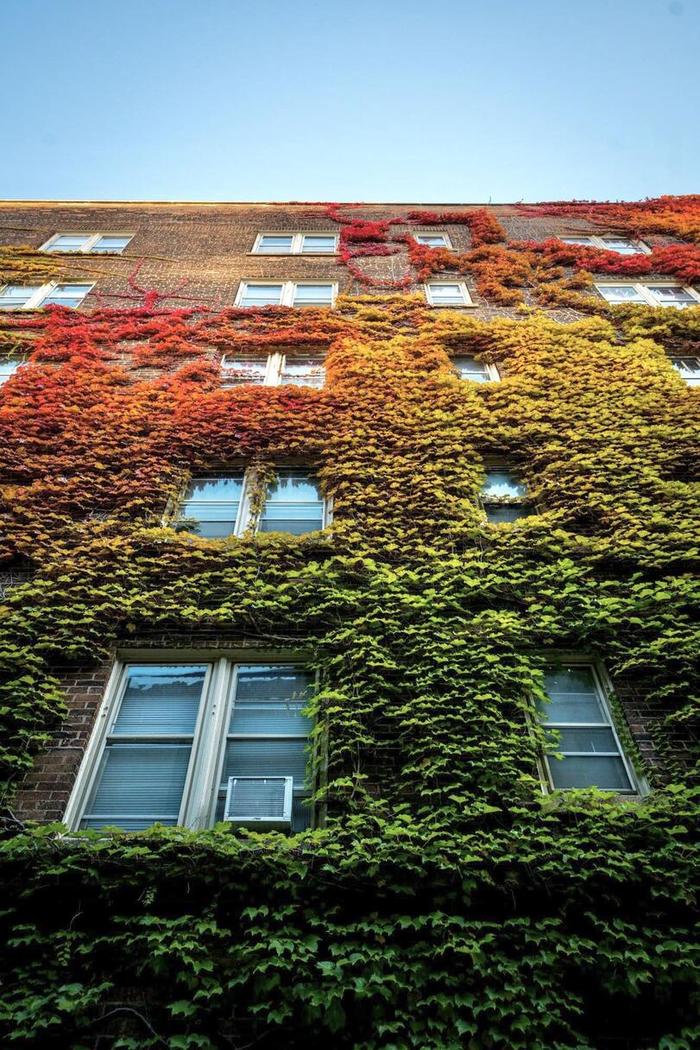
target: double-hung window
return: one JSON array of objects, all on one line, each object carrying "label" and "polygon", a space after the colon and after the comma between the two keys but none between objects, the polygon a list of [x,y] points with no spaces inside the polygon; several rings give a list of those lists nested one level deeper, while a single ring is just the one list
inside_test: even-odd
[{"label": "double-hung window", "polygon": [[425,284],[425,291],[427,300],[430,305],[437,307],[452,308],[473,306],[465,281],[430,281]]},{"label": "double-hung window", "polygon": [[262,233],[258,234],[252,250],[254,254],[279,255],[301,254],[312,255],[323,255],[334,254],[337,250],[338,237],[337,233],[318,232],[308,233],[295,232],[297,233]]},{"label": "double-hung window", "polygon": [[0,289],[0,310],[27,310],[40,308],[50,305],[61,305],[71,308],[77,308],[94,285],[93,283],[85,283],[73,284],[51,282],[44,285],[6,285]]},{"label": "double-hung window", "polygon": [[700,386],[700,357],[685,357],[671,357],[671,363],[673,367],[688,386]]},{"label": "double-hung window", "polygon": [[649,254],[651,249],[642,241],[613,235],[583,235],[579,236],[563,237],[559,238],[564,244],[579,245],[612,251],[622,255]]},{"label": "double-hung window", "polygon": [[487,468],[480,496],[483,509],[489,522],[493,524],[510,523],[520,518],[532,515],[536,512],[534,505],[528,497],[528,488],[518,473],[510,467],[495,465]]},{"label": "double-hung window", "polygon": [[190,483],[178,514],[179,528],[185,528],[204,538],[222,538],[228,536],[240,536],[249,531],[270,533],[275,532],[299,535],[323,529],[329,524],[330,517],[328,504],[321,493],[319,483],[311,469],[296,467],[278,467],[271,479],[253,468],[223,476],[194,478]]},{"label": "double-hung window", "polygon": [[572,663],[549,668],[545,674],[544,687],[548,701],[538,702],[537,709],[547,740],[546,768],[549,785],[553,788],[571,788],[595,786],[601,789],[622,793],[636,793],[638,789],[632,769],[624,753],[615,729],[600,676],[593,663]]},{"label": "double-hung window", "polygon": [[323,388],[325,381],[324,359],[321,355],[307,354],[294,355],[279,353],[274,353],[264,357],[226,356],[221,362],[222,385],[228,387],[244,384],[254,384],[270,386],[289,385]]},{"label": "double-hung window", "polygon": [[257,308],[267,306],[278,306],[301,307],[309,306],[324,307],[333,307],[337,291],[337,285],[333,282],[293,281],[241,281],[236,300],[236,306],[246,308]]},{"label": "double-hung window", "polygon": [[453,367],[460,379],[467,381],[483,383],[500,381],[499,372],[495,365],[484,362],[471,355],[459,355],[452,358]]},{"label": "double-hung window", "polygon": [[121,254],[132,239],[132,234],[78,233],[55,234],[39,250],[43,252],[52,253],[115,254]]},{"label": "double-hung window", "polygon": [[433,248],[451,249],[452,246],[449,237],[446,233],[438,232],[424,232],[422,233],[414,233],[413,236],[416,242],[421,245]]},{"label": "double-hung window", "polygon": [[25,363],[25,358],[5,358],[0,361],[0,386],[9,380]]},{"label": "double-hung window", "polygon": [[292,805],[285,822],[287,831],[300,831],[311,824],[312,812],[306,801],[310,793],[308,752],[312,720],[303,712],[313,694],[314,678],[304,668],[291,663],[238,663],[226,657],[210,661],[155,663],[126,663],[116,667],[64,819],[73,830],[117,827],[127,831],[140,831],[156,823],[206,828],[225,818],[225,801],[231,778],[239,778],[253,788],[257,807],[252,826],[273,826],[270,818],[278,818],[266,804],[281,778],[291,778]]},{"label": "double-hung window", "polygon": [[596,282],[596,287],[600,294],[610,303],[615,305],[620,304],[635,303],[649,305],[654,307],[665,306],[677,309],[682,309],[700,304],[700,296],[694,289],[670,283],[661,283],[645,284],[624,282],[606,283]]}]

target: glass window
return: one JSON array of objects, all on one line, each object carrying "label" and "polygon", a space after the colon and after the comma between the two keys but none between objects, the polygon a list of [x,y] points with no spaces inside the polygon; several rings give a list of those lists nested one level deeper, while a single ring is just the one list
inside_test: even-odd
[{"label": "glass window", "polygon": [[129,243],[132,238],[130,235],[100,235],[89,251],[97,253],[111,253],[120,254]]},{"label": "glass window", "polygon": [[429,282],[426,287],[427,289],[428,300],[431,305],[444,307],[457,306],[465,306],[470,302],[466,290],[466,286],[461,282]]},{"label": "glass window", "polygon": [[595,284],[598,290],[608,302],[615,304],[633,302],[656,306],[665,306],[680,309],[699,305],[699,301],[690,290],[680,285],[662,284],[630,284]]},{"label": "glass window", "polygon": [[700,385],[700,358],[696,357],[673,357],[671,360],[672,365],[687,384],[693,386]]},{"label": "glass window", "polygon": [[224,359],[221,364],[222,376],[222,387],[229,387],[244,384],[261,384],[265,382],[268,364],[268,357],[262,357],[254,358],[235,357]]},{"label": "glass window", "polygon": [[639,242],[627,238],[608,235],[601,238],[603,247],[611,251],[624,255],[629,255],[638,254],[641,250]]},{"label": "glass window", "polygon": [[70,308],[77,308],[91,289],[92,284],[58,284],[48,292],[46,296],[41,299],[40,305],[43,307],[50,305],[59,305]]},{"label": "glass window", "polygon": [[6,382],[11,376],[15,374],[20,367],[25,363],[24,359],[12,359],[6,358],[0,360],[0,385]]},{"label": "glass window", "polygon": [[301,253],[312,253],[331,254],[335,252],[337,240],[335,235],[324,235],[308,234],[302,236],[301,243]]},{"label": "glass window", "polygon": [[448,248],[450,247],[448,239],[446,234],[439,233],[431,234],[414,234],[414,238],[419,244],[435,248]]},{"label": "glass window", "polygon": [[258,528],[262,532],[283,532],[298,535],[322,529],[324,525],[324,503],[318,484],[311,471],[297,468],[278,469],[275,479],[268,488],[264,505]]},{"label": "glass window", "polygon": [[100,828],[111,825],[136,832],[155,823],[178,824],[185,782],[189,766],[197,719],[207,666],[184,665],[128,665],[125,670],[123,689],[116,716],[109,728],[95,779],[81,822],[81,828]]},{"label": "glass window", "polygon": [[653,297],[660,305],[673,307],[679,309],[698,305],[698,300],[688,291],[683,286],[667,285],[647,285],[646,287]]},{"label": "glass window", "polygon": [[299,832],[310,825],[311,809],[303,802],[309,796],[308,763],[308,745],[312,722],[303,712],[313,693],[313,677],[309,674],[291,665],[244,665],[238,667],[234,685],[234,693],[226,739],[222,778],[218,792],[216,819],[222,820],[229,776],[260,777],[293,776],[292,831]]},{"label": "glass window", "polygon": [[40,292],[42,286],[5,285],[0,292],[0,309],[9,310],[20,309],[26,306],[30,300]]},{"label": "glass window", "polygon": [[501,468],[495,468],[486,470],[486,477],[482,491],[482,499],[523,497],[528,490],[516,473],[509,469]]},{"label": "glass window", "polygon": [[631,303],[638,303],[647,304],[647,300],[638,286],[631,284],[626,285],[622,284],[605,285],[599,284],[595,286],[606,300],[612,304]]},{"label": "glass window", "polygon": [[180,519],[186,519],[189,530],[204,538],[221,538],[234,534],[239,520],[245,474],[242,471],[225,477],[193,479],[188,487],[187,493],[180,510]]},{"label": "glass window", "polygon": [[293,240],[293,234],[283,235],[260,235],[256,250],[259,254],[289,254],[292,252]]},{"label": "glass window", "polygon": [[507,524],[536,513],[535,505],[528,498],[528,488],[515,470],[505,467],[492,467],[486,469],[484,482],[481,492],[481,502],[488,521],[492,524]]},{"label": "glass window", "polygon": [[243,287],[243,291],[239,305],[242,307],[261,307],[269,305],[280,305],[282,301],[283,287],[283,283],[275,284],[268,283],[260,284],[250,283],[246,282]]},{"label": "glass window", "polygon": [[594,247],[594,241],[593,237],[587,236],[580,236],[578,237],[564,237],[558,238],[564,243],[589,247]]},{"label": "glass window", "polygon": [[493,366],[489,367],[486,363],[478,360],[473,356],[469,355],[461,355],[453,358],[453,364],[456,371],[460,378],[464,380],[481,383],[493,381],[496,378],[494,374],[495,370]]},{"label": "glass window", "polygon": [[550,669],[545,676],[544,686],[549,702],[538,702],[538,715],[546,731],[549,750],[562,756],[561,760],[548,753],[546,759],[552,784],[556,789],[594,786],[606,790],[629,793],[635,790],[600,687],[592,666],[577,664]]},{"label": "glass window", "polygon": [[42,250],[49,252],[74,253],[82,251],[86,246],[93,236],[92,234],[64,234],[58,236]]},{"label": "glass window", "polygon": [[302,306],[331,306],[333,303],[333,285],[330,283],[321,283],[317,284],[298,284],[294,285],[292,305],[297,307]]},{"label": "glass window", "polygon": [[316,356],[292,357],[285,355],[282,366],[280,378],[281,384],[320,388],[324,386],[325,378],[325,370],[322,358]]}]

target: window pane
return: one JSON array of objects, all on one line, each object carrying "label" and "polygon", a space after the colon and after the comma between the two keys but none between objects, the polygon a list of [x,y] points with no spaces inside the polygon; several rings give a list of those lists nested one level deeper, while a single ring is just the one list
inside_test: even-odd
[{"label": "window pane", "polygon": [[592,237],[580,236],[582,237],[564,237],[558,238],[563,242],[568,244],[585,246],[589,247],[593,245]]},{"label": "window pane", "polygon": [[87,284],[59,284],[46,296],[41,300],[41,306],[56,305],[60,305],[71,308],[75,308],[80,305],[85,296],[90,290],[92,286]]},{"label": "window pane", "polygon": [[239,667],[237,675],[237,683],[230,725],[230,733],[239,733],[308,735],[311,729],[312,721],[301,713],[309,701],[312,691],[313,679],[310,674],[285,665],[271,666],[254,665]]},{"label": "window pane", "polygon": [[553,749],[558,752],[567,753],[578,753],[619,754],[619,749],[612,730],[608,728],[563,728],[550,731]]},{"label": "window pane", "polygon": [[0,309],[14,309],[23,306],[33,296],[39,291],[40,286],[29,286],[7,285],[0,293]]},{"label": "window pane", "polygon": [[257,249],[258,253],[285,254],[291,253],[292,249],[293,239],[292,235],[265,235],[260,238]]},{"label": "window pane", "polygon": [[302,253],[334,253],[336,246],[336,240],[335,236],[313,235],[304,235],[302,242]]},{"label": "window pane", "polygon": [[240,305],[244,307],[250,307],[270,305],[280,305],[282,297],[283,285],[281,284],[246,284],[243,294],[240,301]]},{"label": "window pane", "polygon": [[625,255],[636,254],[640,252],[640,247],[633,241],[629,239],[610,236],[606,236],[601,239],[604,241],[606,249]]},{"label": "window pane", "polygon": [[291,739],[287,740],[281,739],[248,740],[234,739],[227,742],[226,748],[222,784],[225,789],[229,776],[294,776],[294,788],[301,788],[305,787],[308,756],[308,741]]},{"label": "window pane", "polygon": [[206,671],[206,665],[135,665],[128,668],[125,690],[112,735],[139,735],[144,736],[193,734]]},{"label": "window pane", "polygon": [[189,486],[186,497],[180,509],[179,519],[189,519],[188,526],[195,534],[205,538],[222,538],[234,533],[239,511],[244,479],[243,472],[228,477],[193,479]]},{"label": "window pane", "polygon": [[447,247],[447,240],[445,234],[418,234],[414,235],[417,242],[424,245],[437,248],[442,248]]},{"label": "window pane", "polygon": [[629,302],[646,303],[644,296],[632,285],[597,285],[596,287],[606,300],[612,304]]},{"label": "window pane", "polygon": [[436,305],[441,305],[445,306],[454,305],[464,305],[466,301],[464,291],[461,285],[457,283],[431,283],[429,286],[431,302]]},{"label": "window pane", "polygon": [[577,756],[560,759],[548,757],[547,760],[554,788],[597,787],[601,789],[624,791],[632,790],[622,759],[618,757],[594,757]]},{"label": "window pane", "polygon": [[125,248],[131,239],[131,236],[119,236],[105,235],[100,237],[91,250],[91,252],[112,252],[119,253]]},{"label": "window pane", "polygon": [[289,385],[306,386],[318,388],[323,387],[325,380],[325,371],[322,358],[292,358],[286,357],[281,375],[282,384]]},{"label": "window pane", "polygon": [[477,382],[487,382],[491,381],[487,365],[470,355],[462,355],[453,358],[453,364],[462,379]]},{"label": "window pane", "polygon": [[324,504],[320,494],[318,484],[309,472],[294,470],[280,471],[268,490],[258,529],[263,532],[287,532],[297,535],[321,529],[323,525],[323,512]]},{"label": "window pane", "polygon": [[267,357],[259,358],[228,358],[221,364],[224,385],[235,385],[249,383],[262,384],[265,379],[267,364]]},{"label": "window pane", "polygon": [[661,305],[681,308],[689,306],[697,305],[697,300],[680,286],[661,285],[657,286],[650,285],[648,287],[654,297]]},{"label": "window pane", "polygon": [[609,720],[601,704],[591,667],[583,665],[563,667],[545,675],[544,682],[545,691],[550,699],[549,703],[539,705],[540,714],[544,721],[550,723],[590,723],[607,724]]},{"label": "window pane", "polygon": [[511,523],[521,518],[528,517],[536,513],[534,506],[530,504],[524,504],[504,505],[486,504],[485,508],[486,517],[488,521],[493,524]]},{"label": "window pane", "polygon": [[695,385],[700,384],[700,358],[690,357],[684,358],[672,358],[671,362],[673,366],[683,379],[690,385]]},{"label": "window pane", "polygon": [[80,251],[88,242],[92,234],[85,234],[83,235],[59,235],[46,249],[46,251],[53,252],[71,252]]},{"label": "window pane", "polygon": [[193,479],[189,485],[186,497],[187,501],[211,501],[216,502],[229,501],[239,501],[241,497],[244,477],[243,472],[239,472],[227,476],[216,478],[203,478]]},{"label": "window pane", "polygon": [[96,785],[81,824],[82,828],[97,828],[113,824],[131,831],[145,828],[156,822],[172,825],[177,822],[191,751],[191,743],[183,744],[108,744],[103,755]]},{"label": "window pane", "polygon": [[486,470],[485,481],[482,490],[482,498],[485,500],[497,498],[511,498],[523,496],[527,493],[527,487],[512,470],[501,469]]},{"label": "window pane", "polygon": [[304,306],[315,305],[328,306],[332,305],[333,297],[333,284],[297,284],[294,288],[293,306]]},{"label": "window pane", "polygon": [[0,361],[0,384],[4,383],[8,379],[17,372],[18,369],[25,363],[23,359],[5,359]]}]

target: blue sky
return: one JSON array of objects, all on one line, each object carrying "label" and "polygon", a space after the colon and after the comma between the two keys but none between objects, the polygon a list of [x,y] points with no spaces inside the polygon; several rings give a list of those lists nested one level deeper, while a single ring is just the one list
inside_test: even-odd
[{"label": "blue sky", "polygon": [[186,0],[22,0],[3,9],[3,81],[6,87],[0,197],[16,198],[216,200],[310,200],[463,202],[580,198],[625,199],[698,191],[700,140],[697,117],[700,40],[700,0],[351,0]]}]

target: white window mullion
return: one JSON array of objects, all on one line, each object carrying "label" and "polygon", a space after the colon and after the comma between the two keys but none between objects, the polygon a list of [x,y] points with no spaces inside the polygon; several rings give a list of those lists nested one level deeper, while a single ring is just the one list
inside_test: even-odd
[{"label": "white window mullion", "polygon": [[234,535],[238,537],[242,536],[253,523],[253,500],[257,486],[259,483],[259,474],[255,467],[250,467],[245,470],[243,487],[236,526]]},{"label": "white window mullion", "polygon": [[278,386],[281,381],[281,375],[284,362],[284,355],[278,352],[273,352],[268,356],[268,360],[265,381],[265,385],[270,386]]},{"label": "white window mullion", "polygon": [[195,830],[211,827],[216,796],[214,787],[217,783],[219,741],[225,733],[227,710],[227,699],[230,681],[231,663],[227,658],[221,658],[212,666],[207,695],[201,709],[201,719],[197,728],[190,771],[190,779],[183,796],[182,824]]}]

